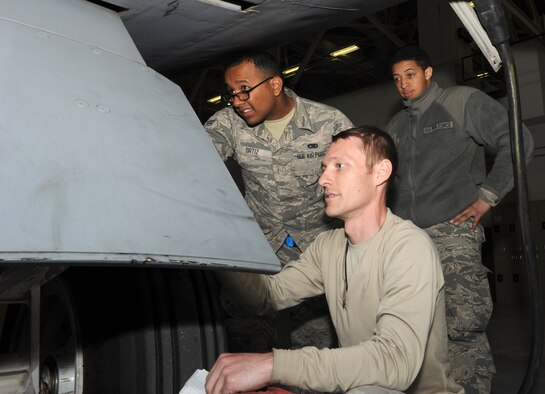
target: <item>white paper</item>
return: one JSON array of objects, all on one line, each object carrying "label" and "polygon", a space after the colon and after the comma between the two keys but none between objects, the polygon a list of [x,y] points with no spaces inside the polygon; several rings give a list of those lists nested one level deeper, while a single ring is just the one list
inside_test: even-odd
[{"label": "white paper", "polygon": [[208,371],[203,369],[197,369],[193,374],[187,381],[181,390],[179,394],[205,394],[205,380],[208,374]]}]

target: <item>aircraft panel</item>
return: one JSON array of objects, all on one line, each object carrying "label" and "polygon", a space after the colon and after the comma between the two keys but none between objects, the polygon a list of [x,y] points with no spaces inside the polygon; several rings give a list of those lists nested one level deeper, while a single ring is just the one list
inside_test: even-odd
[{"label": "aircraft panel", "polygon": [[[141,63],[77,40],[82,26],[70,37],[66,26],[62,36],[11,20],[0,19],[0,109],[0,155],[2,159],[0,202],[0,258],[5,262],[101,262],[181,264],[191,263],[273,271],[279,268],[278,261],[199,121],[179,87]],[[66,1],[57,0],[60,8]],[[105,22],[112,14],[107,10]]]}]

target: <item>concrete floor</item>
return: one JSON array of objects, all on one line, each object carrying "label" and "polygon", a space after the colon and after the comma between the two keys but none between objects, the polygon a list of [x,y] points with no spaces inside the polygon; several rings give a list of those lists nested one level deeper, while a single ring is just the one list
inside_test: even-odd
[{"label": "concrete floor", "polygon": [[[487,331],[496,366],[497,372],[492,383],[492,393],[499,394],[513,394],[518,392],[522,384],[528,363],[532,340],[531,319],[531,308],[528,306],[503,304],[494,306],[493,314]],[[545,369],[543,356],[539,376],[533,388],[533,393],[545,393]]]}]

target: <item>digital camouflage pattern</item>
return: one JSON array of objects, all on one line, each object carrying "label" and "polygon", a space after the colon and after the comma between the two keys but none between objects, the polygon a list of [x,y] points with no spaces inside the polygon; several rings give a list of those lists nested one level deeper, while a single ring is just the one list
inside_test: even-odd
[{"label": "digital camouflage pattern", "polygon": [[289,89],[285,89],[287,94],[296,102],[295,113],[278,142],[268,131],[263,124],[251,127],[229,107],[220,110],[205,123],[205,128],[220,155],[224,161],[232,155],[241,168],[246,202],[255,215],[257,221],[275,252],[279,250],[288,234],[292,237],[300,250],[304,250],[320,232],[331,228],[331,219],[325,215],[325,203],[322,187],[318,185],[318,179],[321,173],[321,162],[331,141],[332,135],[354,126],[343,113],[332,107],[299,97]]},{"label": "digital camouflage pattern", "polygon": [[[263,124],[251,127],[229,107],[220,110],[205,123],[205,128],[220,155],[224,161],[232,156],[241,168],[247,203],[282,264],[297,260],[300,254],[320,232],[342,225],[339,221],[328,218],[325,214],[325,201],[322,187],[317,183],[321,172],[321,162],[331,141],[332,135],[354,126],[343,113],[332,107],[299,97],[289,89],[285,89],[286,94],[295,101],[295,113],[279,140],[272,137]],[[337,340],[324,297],[317,297],[273,316],[255,317],[244,316],[226,293],[222,297],[231,351],[246,351],[261,352],[270,351],[272,347],[285,348],[298,348],[306,346],[327,347],[336,347]],[[285,246],[284,241],[289,234],[296,243],[293,247]]]},{"label": "digital camouflage pattern", "polygon": [[489,271],[481,262],[481,244],[484,240],[484,231],[480,224],[475,231],[471,230],[471,222],[467,221],[458,227],[446,221],[424,229],[434,242],[438,250],[441,260],[445,282],[445,293],[446,313],[449,343],[449,360],[451,364],[451,371],[449,377],[464,387],[466,393],[491,393],[491,380],[495,370],[493,359],[485,331],[487,327],[492,311],[492,302],[487,275]]}]

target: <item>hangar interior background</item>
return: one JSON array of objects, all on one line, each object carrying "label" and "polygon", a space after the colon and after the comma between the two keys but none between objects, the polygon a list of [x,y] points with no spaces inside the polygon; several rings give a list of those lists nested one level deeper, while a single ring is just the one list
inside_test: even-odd
[{"label": "hangar interior background", "polygon": [[[389,58],[397,48],[407,45],[419,45],[428,51],[434,63],[434,79],[444,86],[459,84],[472,86],[482,90],[506,105],[503,71],[494,72],[447,2],[438,2],[434,0],[410,0],[331,29],[276,46],[263,48],[276,55],[285,71],[299,65],[300,69],[285,76],[285,83],[301,96],[328,103],[343,110],[355,124],[375,124],[383,127],[399,108],[399,99],[391,81],[388,69]],[[494,393],[511,393],[517,390],[522,379],[530,346],[530,298],[516,207],[516,195],[512,192],[484,219],[487,241],[483,246],[484,263],[492,270],[489,277],[495,303],[494,313],[489,329],[489,335],[498,371],[492,387]],[[503,0],[517,69],[524,122],[532,132],[536,147],[533,160],[528,167],[529,191],[533,233],[543,284],[545,253],[545,185],[543,181],[545,162],[545,3],[535,0]],[[216,64],[203,69],[181,73],[173,72],[166,75],[181,86],[202,122],[222,107],[223,103],[207,101],[224,91],[222,64]],[[357,45],[359,49],[343,56],[331,57],[330,52],[350,45]],[[541,373],[537,391],[545,389],[545,374]],[[231,172],[237,177],[236,167],[230,163]]]}]

